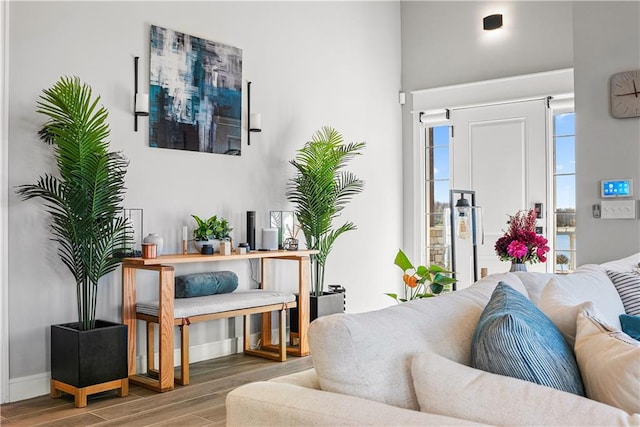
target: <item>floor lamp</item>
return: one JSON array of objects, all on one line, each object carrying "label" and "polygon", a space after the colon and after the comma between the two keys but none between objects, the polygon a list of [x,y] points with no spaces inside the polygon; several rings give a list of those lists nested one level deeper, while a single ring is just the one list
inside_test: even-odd
[{"label": "floor lamp", "polygon": [[[451,243],[451,268],[453,278],[456,278],[456,239],[466,240],[471,238],[472,249],[473,253],[473,278],[474,282],[478,280],[477,241],[477,232],[481,217],[481,208],[476,205],[475,191],[471,190],[456,190],[452,189],[450,192],[449,206]],[[457,288],[455,281],[452,285],[454,292]]]}]

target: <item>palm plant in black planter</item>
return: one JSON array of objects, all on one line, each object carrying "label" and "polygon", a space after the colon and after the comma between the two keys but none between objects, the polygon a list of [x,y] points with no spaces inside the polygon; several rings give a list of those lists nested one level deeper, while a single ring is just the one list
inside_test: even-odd
[{"label": "palm plant in black planter", "polygon": [[[132,241],[132,232],[125,219],[119,216],[124,195],[124,179],[128,163],[121,153],[109,152],[107,110],[99,104],[100,96],[93,98],[91,88],[76,77],[62,77],[53,87],[44,90],[37,105],[39,113],[49,117],[39,134],[42,139],[53,146],[58,174],[41,176],[36,184],[19,186],[18,193],[25,200],[35,198],[41,198],[51,218],[52,240],[59,242],[59,257],[76,279],[78,323],[52,326],[52,378],[78,387],[127,377],[127,326],[96,320],[97,291],[100,278],[116,269],[122,259],[112,256],[115,248],[120,248]],[[57,362],[72,362],[85,363],[86,355],[75,356],[70,353],[73,347],[81,346],[86,332],[98,329],[109,329],[116,324],[119,332],[114,333],[118,340],[114,347],[109,343],[101,343],[91,349],[92,354],[103,358],[88,367],[89,373],[73,372],[73,367],[59,367]],[[121,365],[114,374],[103,376],[104,366],[121,359],[120,353],[124,345],[124,373]],[[66,335],[69,329],[80,334],[69,342],[59,343],[58,339]],[[57,355],[57,346],[63,353]],[[63,328],[54,330],[56,326]]]},{"label": "palm plant in black planter", "polygon": [[295,159],[289,162],[296,168],[296,175],[288,182],[286,197],[295,204],[295,213],[306,241],[307,248],[320,251],[311,257],[312,283],[312,296],[318,297],[323,294],[326,261],[336,241],[343,233],[356,229],[356,225],[348,221],[335,228],[334,222],[351,199],[363,190],[364,182],[352,173],[343,169],[348,162],[361,153],[366,145],[364,142],[345,144],[342,135],[336,130],[330,127],[324,127],[313,135],[312,140],[306,143],[297,153]]}]

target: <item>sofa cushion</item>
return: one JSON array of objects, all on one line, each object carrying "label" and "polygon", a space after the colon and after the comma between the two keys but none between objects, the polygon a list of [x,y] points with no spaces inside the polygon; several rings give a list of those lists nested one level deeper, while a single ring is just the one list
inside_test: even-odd
[{"label": "sofa cushion", "polygon": [[[259,381],[237,387],[226,395],[226,426],[316,426],[320,427],[337,426],[464,426],[479,425],[470,421],[446,416],[404,409],[356,397],[307,388],[293,384],[268,381]],[[201,398],[209,400],[202,405],[211,405],[211,395]],[[175,419],[165,423],[169,425],[181,425]],[[205,420],[204,425],[216,424]],[[185,407],[186,411],[193,409]]]},{"label": "sofa cushion", "polygon": [[628,335],[636,340],[640,341],[640,316],[634,315],[620,314],[620,320],[622,328],[622,331]]},{"label": "sofa cushion", "polygon": [[506,283],[501,282],[495,289],[488,304],[482,313],[473,337],[471,366],[489,372],[521,379],[576,394],[584,395],[580,374],[572,351],[555,325],[530,301]]},{"label": "sofa cushion", "polygon": [[481,371],[455,362],[431,352],[427,352],[414,356],[412,363],[412,376],[421,411],[450,416],[493,425],[523,426],[568,425],[582,426],[629,425],[640,426],[640,414],[630,415],[624,411],[583,397],[542,386],[534,383]]},{"label": "sofa cushion", "polygon": [[275,382],[280,382],[287,383],[310,389],[314,389],[319,390],[321,389],[317,376],[315,369],[311,368],[304,371],[298,372],[291,374],[285,375],[271,379],[270,381]]},{"label": "sofa cushion", "polygon": [[431,298],[407,302],[376,311],[353,314],[338,314],[319,318],[310,325],[308,334],[311,353],[320,384],[323,390],[352,395],[404,408],[419,410],[410,373],[410,360],[413,355],[430,350],[456,361],[466,364],[470,362],[471,339],[480,315],[494,288],[500,280],[506,280],[526,296],[526,291],[518,278],[510,273],[491,275],[478,281],[469,288]]},{"label": "sofa cushion", "polygon": [[522,282],[527,290],[529,298],[535,305],[538,305],[541,294],[543,290],[548,283],[550,279],[554,277],[554,274],[550,273],[530,272],[525,271],[523,272],[513,272]]},{"label": "sofa cushion", "polygon": [[640,315],[640,274],[633,272],[615,272],[607,269],[607,274],[613,283],[622,301],[626,314],[635,315]]},{"label": "sofa cushion", "polygon": [[548,285],[545,287],[539,300],[538,306],[543,313],[553,322],[560,331],[571,349],[575,344],[576,324],[578,313],[587,305],[593,304],[590,302],[580,302],[579,298],[573,296],[563,289],[555,279],[551,279]]},{"label": "sofa cushion", "polygon": [[[620,297],[608,277],[604,269],[597,265],[591,265],[580,266],[575,272],[568,274],[563,274],[554,275],[549,282],[554,281],[556,285],[571,296],[576,305],[589,301],[593,302],[598,312],[607,323],[620,330],[619,315],[624,313],[624,308]],[[539,301],[540,307],[543,301]],[[544,290],[541,299],[543,300]]]},{"label": "sofa cushion", "polygon": [[587,308],[578,314],[575,350],[578,363],[584,383],[586,394],[589,398],[617,407],[631,413],[640,413],[640,343],[622,332],[604,323],[594,315],[593,311]]},{"label": "sofa cushion", "polygon": [[632,255],[624,258],[611,261],[601,264],[600,265],[603,270],[609,270],[617,272],[627,272],[637,270],[640,266],[640,252]]}]

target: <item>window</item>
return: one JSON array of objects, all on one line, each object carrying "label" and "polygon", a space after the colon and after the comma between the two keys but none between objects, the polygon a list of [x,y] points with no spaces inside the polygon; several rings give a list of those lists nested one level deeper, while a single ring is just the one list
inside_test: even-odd
[{"label": "window", "polygon": [[426,245],[425,250],[427,262],[431,264],[436,264],[446,268],[450,268],[450,263],[443,212],[449,205],[450,173],[449,169],[450,159],[450,126],[435,126],[426,129],[427,135],[425,142],[425,225],[426,234],[425,239]]},{"label": "window", "polygon": [[575,168],[575,112],[570,112],[554,114],[553,118],[554,178],[554,242],[555,252],[553,258],[554,272],[568,272],[576,269],[576,198],[575,183],[576,179]]}]

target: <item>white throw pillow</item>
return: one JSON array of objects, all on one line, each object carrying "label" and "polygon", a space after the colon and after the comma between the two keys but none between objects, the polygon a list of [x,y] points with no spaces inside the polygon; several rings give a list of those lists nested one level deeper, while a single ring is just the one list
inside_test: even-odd
[{"label": "white throw pillow", "polygon": [[536,306],[538,304],[540,296],[545,286],[554,275],[552,273],[528,272],[517,271],[513,273],[521,280],[527,291],[530,299]]},{"label": "white throw pillow", "polygon": [[631,413],[640,413],[640,343],[619,330],[605,324],[594,315],[592,310],[588,308],[578,314],[575,349],[576,357],[585,388],[586,393],[589,398],[617,407]]},{"label": "white throw pillow", "polygon": [[426,352],[414,356],[411,367],[413,381],[421,411],[455,417],[492,425],[524,426],[563,425],[588,426],[631,425],[640,426],[640,414],[630,415],[624,411],[580,396],[518,379],[494,374],[475,369],[455,362],[431,352]]},{"label": "white throw pillow", "polygon": [[553,322],[560,331],[570,347],[574,348],[576,332],[576,324],[578,313],[582,311],[587,305],[591,305],[591,302],[586,302],[580,303],[579,299],[573,296],[563,289],[555,279],[551,279],[543,291],[538,302],[538,306],[543,313]]},{"label": "white throw pillow", "polygon": [[[557,274],[550,280],[548,285],[554,282],[556,286],[562,289],[570,298],[561,298],[556,295],[555,299],[567,299],[567,305],[578,305],[589,301],[593,303],[598,313],[605,322],[620,330],[621,328],[619,315],[625,313],[624,307],[616,289],[604,270],[599,265],[585,265],[578,268],[575,272],[564,275]],[[542,301],[550,295],[545,295],[544,289],[538,304],[544,313],[548,315],[542,307]]]}]

